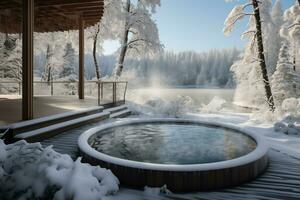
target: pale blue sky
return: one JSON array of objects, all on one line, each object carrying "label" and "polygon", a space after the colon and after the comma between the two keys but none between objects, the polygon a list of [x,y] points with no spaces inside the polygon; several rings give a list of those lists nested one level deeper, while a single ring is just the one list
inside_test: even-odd
[{"label": "pale blue sky", "polygon": [[[237,24],[235,31],[228,37],[224,36],[222,32],[224,21],[231,10],[238,2],[233,2],[227,3],[223,0],[161,0],[161,5],[154,17],[158,25],[161,41],[165,46],[165,50],[172,50],[177,52],[182,51],[196,51],[200,52],[215,48],[227,48],[236,46],[236,47],[241,48],[244,46],[244,42],[240,40],[240,34],[245,30],[247,23],[247,19]],[[118,45],[116,42],[106,42],[105,46],[106,54],[114,51]],[[296,0],[281,0],[284,9],[294,4]],[[240,0],[240,2],[245,2],[244,0]]]}]

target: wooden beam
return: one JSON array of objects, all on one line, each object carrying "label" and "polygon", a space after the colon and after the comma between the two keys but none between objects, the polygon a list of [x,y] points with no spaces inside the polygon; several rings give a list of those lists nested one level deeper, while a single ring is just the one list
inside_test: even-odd
[{"label": "wooden beam", "polygon": [[85,5],[91,3],[99,3],[103,5],[104,3],[104,1],[100,0],[79,0],[81,1],[75,0],[46,0],[48,1],[42,0],[38,0],[37,5],[38,7],[47,6],[68,6]]},{"label": "wooden beam", "polygon": [[22,43],[23,41],[22,52],[22,60],[23,64],[22,75],[22,119],[24,120],[28,120],[33,119],[33,42],[34,20],[34,0],[25,0],[27,1],[23,1],[23,36]]},{"label": "wooden beam", "polygon": [[82,17],[80,17],[79,22],[79,82],[78,89],[79,99],[84,99],[84,53],[85,55],[84,48],[84,33],[85,23]]}]

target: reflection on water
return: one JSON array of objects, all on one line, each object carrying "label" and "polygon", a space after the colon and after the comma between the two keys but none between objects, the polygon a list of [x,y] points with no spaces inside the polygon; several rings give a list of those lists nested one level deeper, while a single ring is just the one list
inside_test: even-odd
[{"label": "reflection on water", "polygon": [[243,134],[224,129],[188,124],[160,124],[156,123],[152,124],[148,123],[149,124],[129,125],[113,128],[92,137],[89,139],[90,145],[100,152],[116,157],[130,160],[153,163],[168,164],[195,164],[217,162],[236,158],[245,155],[254,150],[256,143],[249,137]]}]

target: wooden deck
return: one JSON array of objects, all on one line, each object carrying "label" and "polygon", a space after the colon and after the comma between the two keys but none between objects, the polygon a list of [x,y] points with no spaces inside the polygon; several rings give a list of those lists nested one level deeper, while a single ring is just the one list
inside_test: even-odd
[{"label": "wooden deck", "polygon": [[[83,109],[84,109],[98,105],[98,101],[96,97],[87,97],[83,100],[79,100],[76,96],[34,96],[34,118],[37,118],[56,114]],[[21,114],[22,109],[21,96],[15,95],[0,95],[0,126],[18,122],[21,121],[22,113]]]},{"label": "wooden deck", "polygon": [[[222,200],[243,200],[247,199],[256,200],[299,200],[300,198],[300,159],[295,158],[273,149],[271,149],[268,154],[270,160],[270,164],[266,172],[262,176],[255,180],[237,187],[236,187],[210,192],[193,193],[162,196],[157,196],[145,195],[145,193],[141,191],[124,188],[121,188],[120,192],[111,199],[123,199],[125,195],[129,199],[136,199],[151,200],[155,199],[168,200],[172,199],[177,200],[189,200],[193,199],[198,200],[215,200],[213,199]],[[57,136],[42,142],[43,146],[47,146],[52,145],[55,150],[60,153],[69,154],[74,159],[78,158],[77,140],[80,134],[91,127],[91,124],[78,129],[69,131]],[[111,118],[110,120],[92,124],[95,125],[99,125],[112,120]]]},{"label": "wooden deck", "polygon": [[192,193],[184,194],[158,195],[145,194],[144,192],[130,189],[122,188],[113,199],[114,200],[130,199],[157,200],[300,200],[300,160],[292,157],[281,152],[272,149],[269,151],[270,165],[266,172],[259,178],[253,181],[240,186],[211,192]]},{"label": "wooden deck", "polygon": [[95,126],[110,122],[113,119],[107,119],[109,120],[102,121],[95,123],[83,126],[79,128],[70,130],[63,133],[54,137],[47,139],[41,142],[44,147],[52,145],[54,150],[58,152],[63,154],[67,154],[71,156],[73,160],[76,160],[78,156],[78,150],[77,141],[79,136],[85,131],[91,128],[91,126]]}]

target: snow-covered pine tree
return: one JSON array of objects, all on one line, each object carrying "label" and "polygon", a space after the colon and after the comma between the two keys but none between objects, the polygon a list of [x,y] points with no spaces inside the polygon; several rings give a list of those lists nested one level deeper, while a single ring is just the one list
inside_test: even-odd
[{"label": "snow-covered pine tree", "polygon": [[65,47],[64,52],[63,59],[63,63],[61,67],[61,72],[60,70],[59,78],[62,78],[76,75],[75,70],[75,62],[76,58],[75,55],[75,51],[72,45],[72,43],[68,42]]},{"label": "snow-covered pine tree", "polygon": [[[63,32],[59,33],[59,32],[48,33],[38,34],[37,33],[36,38],[37,42],[35,43],[37,47],[36,47],[39,51],[44,52],[45,58],[44,72],[42,74],[42,80],[48,82],[46,83],[50,84],[51,80],[59,78],[59,74],[60,68],[62,64],[63,59],[62,58],[65,43],[66,39]],[[48,40],[43,40],[44,36],[48,38]]]},{"label": "snow-covered pine tree", "polygon": [[284,12],[284,24],[282,27],[281,32],[281,36],[288,40],[291,45],[291,54],[293,58],[294,68],[295,72],[296,70],[299,75],[300,67],[300,63],[299,65],[300,59],[300,50],[299,52],[300,46],[300,6],[297,1],[294,6],[292,6]]},{"label": "snow-covered pine tree", "polygon": [[300,76],[296,74],[293,68],[294,68],[293,61],[291,60],[292,56],[290,54],[290,48],[291,48],[288,42],[284,42],[281,47],[278,59],[276,70],[273,75],[271,83],[274,97],[276,104],[281,105],[282,103],[285,99],[294,97],[297,98],[300,96]]},{"label": "snow-covered pine tree", "polygon": [[63,63],[61,67],[61,70],[59,74],[59,77],[61,81],[65,81],[64,86],[65,86],[67,90],[66,94],[71,95],[75,95],[77,90],[76,83],[75,83],[78,79],[78,78],[75,72],[75,51],[73,47],[72,48],[72,43],[68,42],[65,47],[64,52],[63,59]]},{"label": "snow-covered pine tree", "polygon": [[2,69],[5,73],[5,78],[11,79],[15,81],[21,81],[22,79],[22,41],[19,39],[8,35],[4,41],[0,48],[0,56],[1,54],[0,64]]},{"label": "snow-covered pine tree", "polygon": [[42,76],[42,79],[48,83],[49,86],[51,81],[52,79],[53,81],[53,67],[54,69],[53,62],[53,55],[54,55],[52,46],[53,45],[49,44],[47,46],[46,56],[44,72]]},{"label": "snow-covered pine tree", "polygon": [[[0,36],[0,78],[7,81],[14,81],[20,82],[22,79],[22,44],[21,40],[16,37],[18,36],[6,35],[4,34]],[[6,84],[1,86],[2,90],[1,92],[6,92],[10,93],[13,92],[17,92],[19,88],[17,84],[9,85],[11,84]]]},{"label": "snow-covered pine tree", "polygon": [[281,2],[281,0],[276,0],[275,3],[272,8],[270,14],[266,13],[266,15],[270,15],[270,19],[268,24],[267,22],[268,30],[263,31],[266,39],[265,41],[266,53],[266,59],[268,71],[269,74],[272,75],[276,69],[276,65],[277,65],[279,51],[281,47],[282,41],[283,41],[281,36],[280,35],[280,29],[284,22],[283,19],[283,12]]}]

